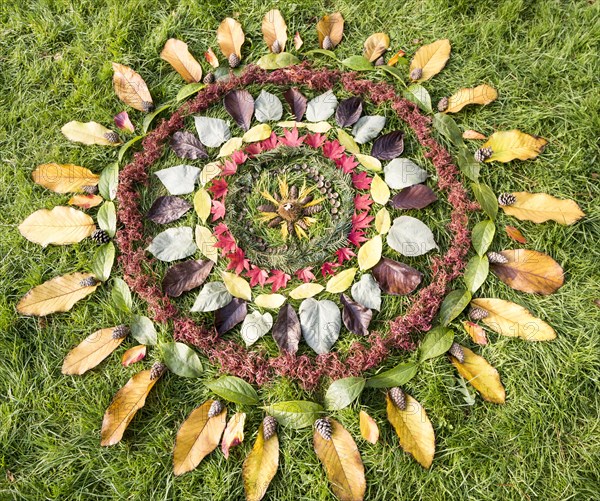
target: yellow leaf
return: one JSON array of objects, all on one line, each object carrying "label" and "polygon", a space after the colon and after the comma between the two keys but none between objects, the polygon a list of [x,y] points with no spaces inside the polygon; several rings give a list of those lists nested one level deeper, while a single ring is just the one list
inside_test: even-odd
[{"label": "yellow leaf", "polygon": [[158,377],[151,379],[151,370],[145,370],[136,374],[129,380],[125,386],[118,391],[104,415],[101,432],[101,446],[107,446],[114,445],[120,441],[126,429],[138,410],[144,406],[147,395],[158,380]]},{"label": "yellow leaf", "polygon": [[278,122],[275,124],[279,127],[286,128],[295,128],[293,127],[299,128],[303,128],[307,125],[306,124],[302,122],[288,121],[280,121],[282,122]]},{"label": "yellow leaf", "polygon": [[220,162],[210,162],[204,166],[200,174],[199,179],[202,186],[206,185],[210,181],[221,174],[222,170],[220,166]]},{"label": "yellow leaf", "polygon": [[208,412],[214,400],[209,400],[195,409],[183,423],[177,433],[173,454],[174,458],[174,474],[179,475],[195,469],[205,456],[211,453],[218,445],[226,425],[226,409],[224,408],[221,413],[211,418],[208,418]]},{"label": "yellow leaf", "polygon": [[493,133],[482,146],[482,148],[491,148],[492,152],[491,156],[484,161],[489,162],[494,161],[507,162],[516,159],[524,160],[536,158],[544,149],[548,141],[540,137],[527,134],[515,129],[508,131],[501,131]]},{"label": "yellow leaf", "polygon": [[277,433],[275,433],[266,441],[264,437],[264,425],[261,423],[256,441],[251,451],[244,462],[242,471],[244,487],[247,501],[259,501],[263,498],[270,483],[277,472],[279,461],[279,443]]},{"label": "yellow leaf", "polygon": [[247,413],[238,412],[231,417],[227,425],[222,438],[221,447],[223,453],[226,459],[228,459],[230,448],[238,445],[243,442],[244,436],[243,430]]},{"label": "yellow leaf", "polygon": [[95,175],[88,169],[72,164],[63,164],[50,163],[38,166],[32,174],[33,181],[38,184],[57,193],[83,192],[83,186],[96,186],[99,181],[99,176]]},{"label": "yellow leaf", "polygon": [[303,128],[304,127],[311,132],[316,133],[325,133],[329,131],[332,127],[328,122],[322,121],[321,122],[311,123],[302,124]]},{"label": "yellow leaf", "polygon": [[211,198],[208,192],[204,188],[200,188],[196,193],[193,200],[194,208],[201,221],[205,224],[210,215],[211,207]]},{"label": "yellow leaf", "polygon": [[375,227],[378,232],[382,235],[388,233],[391,227],[391,218],[389,213],[387,209],[384,207],[377,212],[375,219]]},{"label": "yellow leaf", "polygon": [[249,301],[251,300],[251,289],[249,283],[244,279],[238,275],[231,273],[226,272],[222,272],[223,281],[227,289],[232,296]]},{"label": "yellow leaf", "polygon": [[72,121],[62,126],[61,131],[65,137],[71,141],[78,142],[88,145],[102,145],[117,146],[121,144],[120,139],[113,143],[110,139],[115,133],[109,129],[95,122],[90,122],[84,123],[77,121]]},{"label": "yellow leaf", "polygon": [[152,98],[145,82],[140,75],[129,67],[113,62],[112,64],[114,73],[113,76],[113,86],[116,94],[123,102],[140,111],[147,112],[154,110]]},{"label": "yellow leaf", "polygon": [[481,395],[484,400],[494,403],[501,404],[505,403],[505,390],[502,384],[497,370],[492,366],[482,357],[476,354],[466,347],[461,347],[464,353],[464,362],[460,363],[454,356],[450,357],[452,363],[457,369],[461,376],[465,378]]},{"label": "yellow leaf", "polygon": [[324,290],[324,286],[314,283],[306,283],[298,286],[291,291],[288,295],[293,299],[305,299],[310,298],[318,294]]},{"label": "yellow leaf", "polygon": [[368,37],[364,44],[363,51],[364,57],[368,59],[371,63],[375,61],[386,52],[390,45],[390,40],[388,35],[384,33],[375,33]]},{"label": "yellow leaf", "polygon": [[360,153],[360,149],[358,145],[352,136],[342,129],[338,128],[336,132],[339,143],[347,150],[352,153],[356,154]]},{"label": "yellow leaf", "polygon": [[481,321],[492,330],[504,336],[513,337],[519,337],[528,341],[542,341],[551,340],[556,338],[556,334],[553,328],[542,320],[533,316],[528,310],[521,306],[511,302],[499,299],[491,298],[480,298],[472,300],[471,305],[475,307],[481,308],[488,312],[488,316]]},{"label": "yellow leaf", "polygon": [[365,411],[361,410],[360,413],[360,428],[361,434],[364,439],[372,444],[376,444],[379,439],[379,429],[376,423],[372,417],[368,415]]},{"label": "yellow leaf", "polygon": [[146,356],[146,352],[147,348],[146,345],[138,345],[129,349],[123,354],[122,359],[122,366],[127,367],[141,360]]},{"label": "yellow leaf", "polygon": [[230,155],[234,152],[242,147],[243,141],[241,137],[235,137],[230,139],[225,143],[221,147],[219,153],[216,158],[226,157]]},{"label": "yellow leaf", "polygon": [[231,54],[236,54],[241,60],[241,48],[245,39],[244,33],[239,22],[231,18],[226,18],[221,23],[217,31],[217,42],[223,54],[226,58],[229,58]]},{"label": "yellow leaf", "polygon": [[413,456],[415,460],[421,464],[424,468],[429,468],[432,463],[435,452],[435,434],[431,423],[425,411],[422,407],[419,402],[405,392],[406,406],[404,410],[399,409],[390,398],[389,395],[386,395],[387,409],[387,415],[388,419],[393,426],[399,438],[400,444],[402,448]]},{"label": "yellow leaf", "polygon": [[[262,23],[262,31],[266,45],[272,52],[277,53],[285,51],[285,47],[287,40],[287,27],[284,19],[278,9],[272,9],[265,14]],[[277,40],[279,46],[275,48],[280,50],[274,50],[274,46],[274,45]]]},{"label": "yellow leaf", "polygon": [[388,186],[384,181],[379,175],[375,174],[372,181],[371,186],[371,194],[373,201],[381,205],[385,205],[389,201],[390,195],[390,190]]},{"label": "yellow leaf", "polygon": [[341,272],[334,276],[329,279],[326,285],[326,291],[330,293],[341,293],[348,289],[351,286],[357,271],[356,268],[349,268]]},{"label": "yellow leaf", "polygon": [[353,154],[360,164],[368,170],[376,172],[382,171],[382,166],[380,161],[376,158],[371,156],[358,153]]},{"label": "yellow leaf", "polygon": [[364,474],[364,466],[359,452],[355,442],[350,434],[340,423],[333,419],[329,419],[332,428],[331,439],[327,440],[315,429],[313,434],[314,448],[316,453],[324,467],[334,493],[340,501],[360,501],[364,498],[366,487],[366,482]]},{"label": "yellow leaf", "polygon": [[89,194],[77,194],[70,198],[68,202],[69,205],[74,205],[84,209],[87,209],[95,207],[99,205],[103,202],[103,198],[101,196]]},{"label": "yellow leaf", "polygon": [[88,215],[83,212],[70,207],[62,206],[58,206],[50,210],[43,209],[35,212],[25,219],[18,228],[22,236],[32,242],[37,243],[45,247],[50,244],[61,245],[71,244],[79,242],[93,233],[96,228],[93,219]]},{"label": "yellow leaf", "polygon": [[185,42],[171,38],[166,43],[160,55],[161,59],[168,61],[187,83],[199,82],[202,78],[202,67],[194,57],[189,53],[188,46]]},{"label": "yellow leaf", "polygon": [[382,239],[381,235],[377,235],[363,244],[360,248],[358,252],[357,258],[360,270],[363,271],[370,269],[376,265],[381,260],[382,254]]},{"label": "yellow leaf", "polygon": [[410,71],[414,76],[413,71],[420,69],[421,73],[419,78],[414,78],[413,81],[420,82],[428,80],[434,76],[442,70],[450,56],[451,46],[448,39],[443,39],[421,47],[416,52],[410,64]]},{"label": "yellow leaf", "polygon": [[496,100],[498,95],[495,89],[485,84],[472,88],[463,88],[448,98],[448,105],[444,113],[455,113],[461,110],[465,106],[472,104],[486,105]]},{"label": "yellow leaf", "polygon": [[474,342],[480,345],[485,345],[488,343],[486,335],[484,329],[479,325],[473,322],[466,320],[462,322],[464,330],[466,331]]},{"label": "yellow leaf", "polygon": [[569,199],[559,199],[544,193],[515,192],[511,194],[516,197],[516,202],[509,206],[500,206],[505,213],[521,220],[531,221],[535,223],[541,223],[551,220],[563,225],[569,225],[573,224],[580,219],[585,216],[576,202]]},{"label": "yellow leaf", "polygon": [[267,124],[259,124],[249,129],[242,137],[243,141],[248,143],[260,141],[269,138],[272,132],[271,127]]},{"label": "yellow leaf", "polygon": [[114,327],[99,330],[91,334],[86,338],[76,347],[69,352],[64,361],[62,368],[62,374],[80,375],[99,364],[115,350],[123,341],[125,337],[114,339],[113,337]]},{"label": "yellow leaf", "polygon": [[219,252],[218,248],[215,248],[214,245],[217,241],[216,237],[212,233],[209,228],[199,225],[197,225],[195,229],[195,238],[196,244],[201,253],[208,259],[216,263],[218,260]]},{"label": "yellow leaf", "polygon": [[286,299],[284,295],[278,294],[261,294],[255,298],[255,304],[261,308],[272,309],[276,309],[282,306]]},{"label": "yellow leaf", "polygon": [[333,47],[337,46],[341,41],[343,35],[344,23],[344,19],[340,12],[337,12],[332,14],[323,16],[318,22],[317,26],[319,45],[322,48],[328,48],[323,46],[324,37],[328,37]]}]

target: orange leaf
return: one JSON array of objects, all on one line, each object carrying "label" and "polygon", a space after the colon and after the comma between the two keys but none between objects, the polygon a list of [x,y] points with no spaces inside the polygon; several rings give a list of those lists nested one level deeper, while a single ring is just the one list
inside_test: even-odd
[{"label": "orange leaf", "polygon": [[376,423],[372,417],[368,415],[365,411],[361,410],[359,415],[360,423],[360,429],[362,437],[367,441],[373,444],[377,443],[379,439],[379,429]]},{"label": "orange leaf", "polygon": [[481,395],[484,400],[494,403],[501,404],[505,403],[505,389],[501,383],[498,371],[483,358],[465,347],[461,347],[464,353],[464,362],[460,363],[454,356],[450,356],[452,364],[456,367],[458,371]]},{"label": "orange leaf", "polygon": [[470,129],[463,132],[462,136],[464,139],[475,140],[484,140],[488,137],[474,130]]},{"label": "orange leaf", "polygon": [[222,52],[225,57],[229,58],[232,54],[236,54],[241,60],[241,48],[245,40],[244,32],[239,22],[231,18],[226,18],[221,23],[217,31],[217,41]]},{"label": "orange leaf", "polygon": [[88,169],[72,164],[63,164],[50,163],[39,165],[32,174],[34,182],[57,193],[82,192],[84,186],[96,186],[99,181],[99,176],[95,175]]},{"label": "orange leaf", "polygon": [[390,44],[390,40],[388,35],[384,33],[375,33],[368,37],[364,44],[363,51],[363,55],[371,62],[375,61],[386,52]]},{"label": "orange leaf", "polygon": [[230,448],[238,445],[242,443],[244,438],[244,430],[243,432],[246,416],[246,414],[238,412],[231,417],[224,432],[222,439],[221,446],[222,451],[226,459],[228,459]]},{"label": "orange leaf", "polygon": [[205,58],[208,63],[214,68],[220,67],[219,66],[219,61],[211,47],[205,53]]},{"label": "orange leaf", "polygon": [[521,220],[531,221],[535,223],[541,223],[551,220],[563,225],[569,225],[573,224],[580,219],[585,216],[575,201],[568,199],[559,199],[544,193],[513,192],[516,199],[515,203],[508,206],[500,206],[505,213]]},{"label": "orange leaf", "polygon": [[262,23],[262,32],[266,43],[269,50],[275,53],[279,53],[285,51],[285,47],[287,40],[287,27],[284,19],[278,9],[272,9],[265,14]]},{"label": "orange leaf", "polygon": [[515,129],[508,131],[499,131],[492,134],[482,146],[482,148],[492,148],[492,155],[484,161],[487,162],[496,161],[503,162],[508,162],[515,159],[525,160],[536,158],[544,149],[547,144],[547,140],[537,136],[533,136]]},{"label": "orange leaf", "polygon": [[188,46],[185,42],[171,38],[166,43],[160,55],[161,58],[171,64],[175,70],[179,73],[186,82],[191,83],[200,81],[202,77],[202,68],[196,59],[189,53]]},{"label": "orange leaf", "polygon": [[303,44],[304,43],[298,31],[297,31],[294,37],[294,46],[296,50],[299,50]]},{"label": "orange leaf", "polygon": [[526,244],[527,240],[521,232],[520,230],[512,226],[507,225],[506,227],[505,225],[505,230],[508,236],[512,239],[522,244]]},{"label": "orange leaf", "polygon": [[428,80],[441,71],[444,67],[450,56],[451,46],[448,39],[442,39],[427,45],[420,47],[415,54],[410,65],[410,72],[414,77],[418,72],[418,78],[411,77],[412,81],[420,82]]},{"label": "orange leaf", "polygon": [[387,65],[390,66],[394,66],[397,64],[401,57],[403,57],[406,55],[405,51],[401,50],[397,52],[388,60]]},{"label": "orange leaf", "polygon": [[140,111],[147,112],[154,110],[153,101],[147,86],[145,82],[139,74],[132,69],[121,64],[112,62],[114,74],[113,75],[113,86],[116,94],[123,102]]},{"label": "orange leaf", "polygon": [[470,321],[462,321],[462,323],[465,330],[470,336],[472,340],[476,343],[480,345],[486,345],[488,342],[484,329],[480,326]]},{"label": "orange leaf", "polygon": [[486,105],[496,100],[498,95],[495,89],[485,84],[472,88],[463,88],[450,97],[448,99],[448,105],[444,112],[447,113],[456,113],[466,106],[472,104]]},{"label": "orange leaf", "polygon": [[264,425],[261,423],[256,441],[251,452],[249,454],[243,464],[243,479],[246,496],[246,501],[259,501],[263,498],[270,483],[275,475],[278,468],[279,460],[279,443],[277,434],[275,433],[266,441],[264,437]]},{"label": "orange leaf", "polygon": [[317,24],[318,38],[320,47],[323,48],[323,42],[327,36],[328,37],[333,47],[337,46],[341,42],[344,28],[344,19],[340,11],[332,14],[323,16]]},{"label": "orange leaf", "polygon": [[96,228],[93,219],[88,215],[83,212],[70,207],[62,206],[58,206],[50,210],[42,209],[35,212],[30,215],[19,225],[19,230],[22,236],[32,242],[37,243],[45,247],[50,244],[59,245],[64,245],[76,243],[91,235]]},{"label": "orange leaf", "polygon": [[62,368],[62,374],[81,375],[90,369],[97,366],[117,348],[123,342],[124,337],[114,339],[113,334],[115,327],[98,330],[91,334],[86,338],[76,347],[69,352],[64,361]]},{"label": "orange leaf", "polygon": [[139,345],[133,347],[129,349],[123,354],[122,361],[122,366],[126,367],[138,362],[145,358],[147,349],[145,345]]},{"label": "orange leaf", "polygon": [[95,207],[99,205],[103,202],[103,198],[100,196],[92,194],[77,194],[72,197],[68,202],[69,205],[74,205],[84,209],[87,209]]}]

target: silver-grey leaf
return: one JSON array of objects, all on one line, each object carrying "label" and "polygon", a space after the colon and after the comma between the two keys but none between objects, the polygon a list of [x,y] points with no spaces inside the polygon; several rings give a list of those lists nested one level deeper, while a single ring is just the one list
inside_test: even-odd
[{"label": "silver-grey leaf", "polygon": [[424,182],[429,175],[426,171],[422,169],[416,164],[410,160],[405,158],[396,158],[387,164],[384,168],[384,175],[386,184],[393,189],[401,189],[415,185]]},{"label": "silver-grey leaf", "polygon": [[341,328],[341,314],[339,308],[333,301],[327,300],[318,301],[310,297],[302,302],[299,309],[299,313],[302,335],[307,344],[318,354],[328,353],[338,338]]},{"label": "silver-grey leaf", "polygon": [[201,170],[196,167],[188,165],[178,165],[176,166],[156,171],[155,174],[163,184],[171,195],[179,195],[192,193],[194,190],[195,182],[200,174]]},{"label": "silver-grey leaf", "polygon": [[387,119],[383,116],[375,115],[373,116],[364,116],[359,119],[352,129],[352,133],[357,143],[362,144],[366,143],[377,137],[384,127]]},{"label": "silver-grey leaf", "polygon": [[162,261],[169,262],[185,258],[191,256],[198,250],[194,240],[193,232],[191,227],[177,227],[175,228],[170,228],[158,234],[152,241],[147,250],[157,258]]},{"label": "silver-grey leaf", "polygon": [[201,142],[206,146],[215,148],[221,146],[226,141],[231,138],[229,123],[222,119],[199,116],[194,117],[196,129]]},{"label": "silver-grey leaf", "polygon": [[197,297],[191,309],[192,312],[208,312],[217,310],[225,306],[230,303],[233,297],[228,291],[224,283],[220,282],[211,282],[204,285],[204,286]]},{"label": "silver-grey leaf", "polygon": [[266,122],[280,120],[283,113],[282,103],[277,96],[264,90],[263,89],[255,101],[255,117],[258,121],[263,123]]},{"label": "silver-grey leaf", "polygon": [[431,231],[421,220],[408,216],[400,216],[394,220],[387,237],[387,242],[390,247],[405,256],[419,256],[424,254],[433,249],[438,248]]},{"label": "silver-grey leaf", "polygon": [[247,315],[242,324],[241,329],[241,335],[247,346],[248,347],[255,343],[259,339],[271,330],[273,323],[273,318],[271,314],[267,312],[262,315],[259,311],[255,311]]},{"label": "silver-grey leaf", "polygon": [[364,274],[359,281],[354,284],[351,289],[352,298],[358,303],[370,309],[380,311],[381,307],[381,289],[371,274]]},{"label": "silver-grey leaf", "polygon": [[330,90],[320,95],[308,102],[306,113],[307,120],[311,122],[318,122],[327,120],[333,115],[337,106],[338,102],[332,90]]}]

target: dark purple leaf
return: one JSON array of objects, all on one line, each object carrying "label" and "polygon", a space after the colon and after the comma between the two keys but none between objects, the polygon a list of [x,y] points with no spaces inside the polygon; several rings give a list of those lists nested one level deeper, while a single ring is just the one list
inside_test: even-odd
[{"label": "dark purple leaf", "polygon": [[215,311],[215,326],[218,333],[220,335],[224,334],[243,321],[247,314],[247,302],[238,298],[233,298],[231,302],[226,306]]},{"label": "dark purple leaf", "polygon": [[252,117],[254,113],[254,100],[251,94],[246,90],[232,90],[224,98],[224,106],[226,110],[243,130],[246,131],[250,128]]},{"label": "dark purple leaf", "polygon": [[307,107],[307,99],[297,88],[293,87],[284,92],[284,97],[287,102],[291,108],[292,112],[295,116],[296,121],[301,122]]},{"label": "dark purple leaf", "polygon": [[409,294],[415,290],[422,281],[422,273],[415,269],[405,264],[386,258],[382,258],[378,264],[372,269],[372,273],[382,290],[387,293],[393,295],[404,295]]},{"label": "dark purple leaf", "polygon": [[146,218],[158,224],[166,224],[175,221],[184,215],[184,214],[193,207],[189,202],[176,196],[161,196],[156,199],[146,215]]},{"label": "dark purple leaf", "polygon": [[205,159],[209,157],[203,145],[195,135],[187,131],[178,131],[173,134],[170,143],[171,147],[178,157],[195,160],[196,159]]},{"label": "dark purple leaf", "polygon": [[403,133],[400,131],[393,131],[376,139],[371,150],[371,156],[372,156],[380,160],[391,160],[401,155],[404,149]]},{"label": "dark purple leaf", "polygon": [[421,209],[429,205],[437,200],[437,197],[433,190],[427,186],[422,184],[417,184],[404,189],[395,195],[390,201],[391,206],[396,209]]},{"label": "dark purple leaf", "polygon": [[351,97],[340,102],[336,110],[335,118],[339,127],[347,127],[356,123],[362,114],[362,109],[363,105],[361,97]]},{"label": "dark purple leaf", "polygon": [[344,294],[341,294],[340,299],[343,306],[342,315],[342,319],[344,324],[349,331],[359,335],[368,336],[368,330],[372,317],[372,310],[371,310],[356,302]]},{"label": "dark purple leaf", "polygon": [[272,330],[272,334],[274,339],[282,352],[288,352],[294,354],[297,352],[299,343],[301,336],[301,330],[299,318],[292,306],[287,302],[280,310],[277,318]]},{"label": "dark purple leaf", "polygon": [[214,263],[212,261],[190,260],[174,265],[168,269],[163,279],[162,284],[163,291],[170,297],[178,297],[183,293],[198,287],[204,283],[213,268]]}]

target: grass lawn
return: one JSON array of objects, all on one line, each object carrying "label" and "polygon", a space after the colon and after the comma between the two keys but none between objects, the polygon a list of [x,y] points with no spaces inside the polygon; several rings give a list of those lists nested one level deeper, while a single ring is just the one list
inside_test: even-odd
[{"label": "grass lawn", "polygon": [[[51,162],[80,164],[97,172],[114,159],[115,149],[70,144],[60,133],[60,126],[73,119],[111,124],[113,116],[124,108],[111,89],[112,60],[131,66],[144,76],[158,104],[174,98],[183,81],[158,55],[168,37],[184,39],[198,59],[209,45],[216,49],[214,31],[224,16],[238,16],[251,42],[244,47],[249,61],[265,53],[259,27],[264,12],[273,6],[281,10],[292,34],[299,29],[307,49],[316,48],[314,22],[324,13],[340,9],[347,22],[344,41],[336,51],[341,58],[360,53],[364,39],[375,31],[389,32],[393,48],[406,50],[411,57],[419,44],[449,37],[453,55],[444,71],[425,84],[435,101],[461,88],[486,82],[499,90],[499,100],[488,107],[460,112],[457,122],[484,133],[515,128],[549,139],[548,147],[538,160],[483,167],[483,179],[498,193],[505,191],[543,192],[577,200],[587,217],[573,226],[521,222],[500,214],[494,250],[519,247],[502,232],[505,224],[517,225],[529,240],[527,247],[550,254],[566,269],[566,283],[554,296],[517,294],[491,275],[479,295],[520,302],[553,326],[559,335],[555,342],[536,344],[490,334],[491,344],[479,351],[499,370],[508,395],[506,406],[478,402],[467,407],[458,390],[455,370],[443,357],[427,363],[406,388],[427,410],[437,434],[437,452],[431,471],[425,471],[401,450],[391,427],[386,424],[382,392],[366,391],[361,400],[381,425],[382,440],[372,447],[358,437],[358,404],[336,414],[357,440],[366,467],[367,499],[504,499],[584,500],[600,498],[600,310],[593,301],[600,298],[600,222],[599,149],[600,3],[595,1],[523,0],[416,0],[400,2],[354,0],[281,2],[181,0],[34,0],[28,1],[0,0],[0,334],[0,499],[55,499],[224,500],[243,499],[241,464],[253,442],[262,411],[250,408],[244,445],[234,449],[228,462],[219,452],[210,456],[194,472],[176,479],[172,474],[172,447],[177,428],[190,411],[210,395],[202,385],[170,374],[159,383],[118,447],[100,448],[99,425],[112,396],[139,367],[122,368],[115,360],[124,350],[81,378],[60,375],[63,356],[92,330],[120,323],[119,313],[111,306],[108,287],[67,313],[38,320],[17,315],[14,304],[32,287],[60,274],[87,269],[95,245],[89,239],[75,246],[42,248],[21,238],[16,226],[35,209],[55,207],[68,199],[33,185],[30,172],[39,164]],[[333,500],[327,479],[313,451],[310,429],[298,432],[281,429],[281,466],[265,498],[276,500]],[[260,390],[263,401],[312,398],[284,380]]]}]

